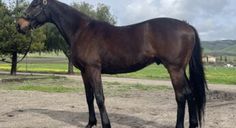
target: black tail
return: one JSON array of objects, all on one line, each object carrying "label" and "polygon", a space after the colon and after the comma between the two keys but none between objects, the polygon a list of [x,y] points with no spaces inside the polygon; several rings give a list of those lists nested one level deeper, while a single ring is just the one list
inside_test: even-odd
[{"label": "black tail", "polygon": [[199,36],[195,28],[193,27],[192,27],[195,33],[195,44],[191,58],[189,65],[190,79],[190,83],[193,93],[194,96],[196,100],[196,112],[198,117],[198,121],[201,127],[201,125],[203,120],[205,108],[206,98],[205,90],[207,87],[207,85],[205,77],[204,69],[202,61],[202,53]]}]

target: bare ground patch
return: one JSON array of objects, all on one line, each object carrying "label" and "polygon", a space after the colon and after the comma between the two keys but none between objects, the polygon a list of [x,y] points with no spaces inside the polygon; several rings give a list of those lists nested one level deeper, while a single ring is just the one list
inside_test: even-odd
[{"label": "bare ground patch", "polygon": [[[3,128],[70,128],[83,127],[86,125],[88,117],[84,93],[48,93],[29,91],[0,91],[0,127]],[[176,104],[174,98],[173,90],[169,90],[153,92],[145,91],[138,91],[128,91],[114,95],[106,94],[106,104],[111,122],[114,128],[174,128],[176,117]],[[205,128],[233,128],[236,124],[235,120],[236,118],[236,92],[221,90],[214,90],[209,92],[208,93],[208,99],[206,111]],[[97,114],[98,120],[98,128],[101,128],[99,114]],[[185,126],[188,127],[188,119],[186,114]]]},{"label": "bare ground patch", "polygon": [[[87,106],[81,80],[77,77],[70,77],[73,81],[65,82],[66,79],[51,80],[47,81],[43,80],[35,80],[33,85],[41,86],[47,84],[55,84],[56,81],[66,87],[73,88],[78,87],[78,93],[70,92],[64,93],[29,91],[0,90],[0,128],[78,128],[76,127],[83,128],[87,123],[88,119]],[[104,79],[106,100],[106,105],[113,128],[174,128],[176,117],[176,106],[174,93],[169,81],[162,81],[116,78],[105,77]],[[234,128],[236,125],[236,86],[216,85],[210,85],[210,90],[207,94],[206,114],[204,128]],[[188,127],[188,112],[186,112],[185,127]],[[101,128],[99,113],[97,113],[98,123],[97,128]],[[15,86],[20,86],[17,82]],[[126,83],[118,83],[121,81]]]}]

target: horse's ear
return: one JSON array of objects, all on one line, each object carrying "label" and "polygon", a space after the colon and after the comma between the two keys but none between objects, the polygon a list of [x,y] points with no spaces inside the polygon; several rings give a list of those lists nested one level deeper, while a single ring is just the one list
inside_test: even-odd
[{"label": "horse's ear", "polygon": [[43,4],[46,5],[47,5],[48,1],[47,0],[43,0]]}]

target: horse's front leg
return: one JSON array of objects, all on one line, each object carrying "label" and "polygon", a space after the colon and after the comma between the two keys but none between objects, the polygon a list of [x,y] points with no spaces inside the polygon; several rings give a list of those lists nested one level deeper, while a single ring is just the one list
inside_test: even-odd
[{"label": "horse's front leg", "polygon": [[89,76],[86,75],[86,73],[82,72],[81,73],[84,83],[86,95],[86,97],[89,113],[89,121],[86,127],[87,128],[91,128],[95,125],[97,125],[97,122],[95,114],[94,105],[94,94],[92,86],[89,80]]},{"label": "horse's front leg", "polygon": [[[100,112],[102,123],[102,127],[105,128],[109,128],[111,127],[110,123],[106,109],[105,104],[105,100],[103,92],[102,82],[101,77],[101,69],[97,67],[90,66],[85,68],[84,75],[82,76],[86,76],[86,80],[84,79],[85,82],[83,83],[88,83],[91,87],[97,102],[98,107]],[[93,105],[93,103],[91,103],[92,105],[90,106],[92,110],[89,111],[91,111],[90,116],[95,117]],[[94,101],[93,100],[91,97],[90,102]],[[89,91],[90,93],[91,91],[91,90]],[[90,94],[89,98],[91,96]]]}]

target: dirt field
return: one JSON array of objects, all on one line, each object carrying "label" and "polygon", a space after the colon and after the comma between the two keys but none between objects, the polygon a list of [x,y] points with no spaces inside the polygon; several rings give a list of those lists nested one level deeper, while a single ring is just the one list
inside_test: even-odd
[{"label": "dirt field", "polygon": [[[76,127],[83,128],[87,123],[88,116],[87,111],[87,107],[84,93],[50,93],[23,91],[6,91],[0,90],[0,128],[78,128]],[[176,117],[176,103],[175,103],[173,90],[166,90],[157,92],[133,91],[125,92],[125,93],[113,96],[106,96],[106,105],[113,128],[174,128]],[[223,86],[211,85],[208,94],[208,98],[204,128],[235,128],[236,124],[236,86]],[[186,111],[185,127],[188,127],[188,114]],[[98,124],[97,128],[101,127],[99,114],[97,114],[98,120]],[[168,82],[160,82],[160,85],[165,85],[170,86]],[[123,79],[130,82],[133,79]],[[146,80],[146,82],[152,83],[153,81]],[[116,78],[112,79],[109,81],[116,81]],[[140,82],[145,82],[145,80],[140,80]]]}]

